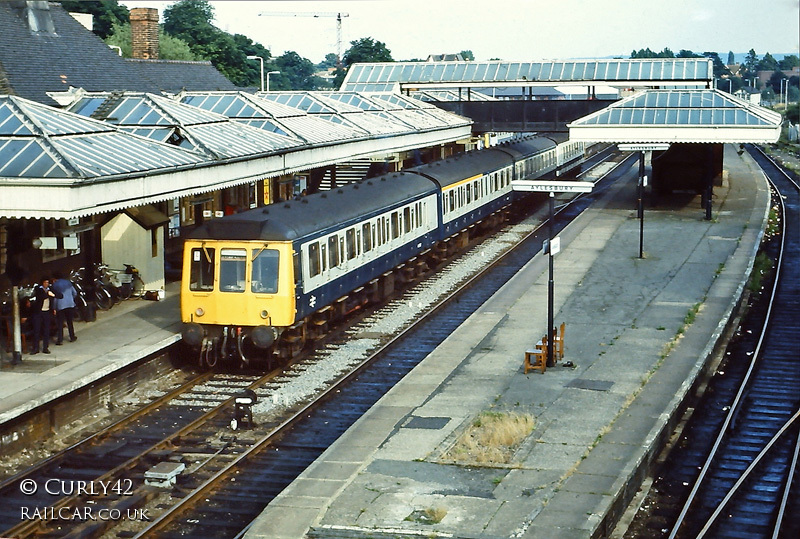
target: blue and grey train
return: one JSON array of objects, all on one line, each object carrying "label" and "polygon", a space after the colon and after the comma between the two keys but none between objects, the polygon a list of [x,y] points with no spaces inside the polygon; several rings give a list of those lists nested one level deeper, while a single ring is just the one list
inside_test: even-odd
[{"label": "blue and grey train", "polygon": [[297,353],[308,341],[324,334],[330,322],[369,302],[392,294],[397,280],[413,279],[432,259],[442,258],[466,244],[470,233],[476,226],[501,224],[504,210],[512,202],[512,180],[534,178],[568,166],[584,156],[584,144],[530,136],[487,149],[468,152],[437,162],[357,182],[338,188],[209,221],[196,229],[185,242],[181,298],[182,342],[200,353],[201,361],[213,366],[219,359],[249,362],[256,357],[284,359]]}]

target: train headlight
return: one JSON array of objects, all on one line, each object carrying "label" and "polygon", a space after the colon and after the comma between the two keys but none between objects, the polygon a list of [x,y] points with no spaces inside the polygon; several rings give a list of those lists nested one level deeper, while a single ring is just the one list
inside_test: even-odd
[{"label": "train headlight", "polygon": [[269,314],[267,310],[265,309],[260,312],[260,317],[263,319],[267,319],[269,316]]},{"label": "train headlight", "polygon": [[196,316],[201,317],[203,316],[205,312],[203,308],[201,307],[197,307],[195,311]]}]

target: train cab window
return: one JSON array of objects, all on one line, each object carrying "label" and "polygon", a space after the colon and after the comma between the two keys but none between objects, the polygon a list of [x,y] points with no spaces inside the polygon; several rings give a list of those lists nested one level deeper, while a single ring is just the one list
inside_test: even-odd
[{"label": "train cab window", "polygon": [[238,249],[229,248],[220,250],[220,291],[227,292],[245,292],[245,274],[247,257],[247,253],[245,249]]},{"label": "train cab window", "polygon": [[357,253],[357,249],[355,235],[355,229],[350,228],[345,232],[346,246],[346,250],[347,260],[355,258]]},{"label": "train cab window", "polygon": [[372,244],[371,227],[369,223],[362,224],[362,240],[363,238],[362,250],[364,253],[369,252],[372,248]]},{"label": "train cab window", "polygon": [[335,234],[334,236],[329,237],[328,241],[329,261],[329,267],[333,268],[339,265],[339,259],[338,238]]},{"label": "train cab window", "polygon": [[318,242],[315,242],[309,245],[308,250],[309,272],[311,278],[321,273],[320,258],[320,247]]},{"label": "train cab window", "polygon": [[279,258],[279,251],[272,249],[256,249],[252,251],[251,292],[258,293],[274,294],[278,292]]},{"label": "train cab window", "polygon": [[191,257],[190,280],[189,289],[193,291],[209,291],[213,290],[215,273],[215,249],[211,248],[194,248],[191,252]]},{"label": "train cab window", "polygon": [[411,228],[412,222],[411,209],[407,206],[403,211],[403,227],[404,233],[409,233]]}]

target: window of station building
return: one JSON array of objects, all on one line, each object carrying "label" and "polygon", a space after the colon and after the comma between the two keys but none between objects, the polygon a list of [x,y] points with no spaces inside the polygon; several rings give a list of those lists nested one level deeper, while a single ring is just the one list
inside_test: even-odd
[{"label": "window of station building", "polygon": [[329,264],[330,267],[333,268],[339,265],[339,260],[338,237],[334,235],[328,238]]},{"label": "window of station building", "polygon": [[254,293],[274,294],[278,292],[279,262],[279,251],[274,249],[255,249],[252,251],[251,284],[251,291]]},{"label": "window of station building", "polygon": [[346,231],[345,234],[346,247],[345,247],[347,258],[348,260],[356,257],[357,253],[357,247],[355,235],[355,229],[351,228]]},{"label": "window of station building", "polygon": [[189,289],[192,291],[212,291],[214,287],[215,269],[215,248],[194,248],[191,252],[190,280]]},{"label": "window of station building", "polygon": [[245,249],[224,248],[220,250],[220,290],[224,292],[245,292],[245,276],[247,253]]},{"label": "window of station building", "polygon": [[399,220],[398,212],[392,212],[391,217],[391,238],[394,239],[398,238],[400,233]]},{"label": "window of station building", "polygon": [[404,233],[409,233],[411,229],[412,221],[412,215],[411,208],[407,207],[403,209],[403,227]]}]

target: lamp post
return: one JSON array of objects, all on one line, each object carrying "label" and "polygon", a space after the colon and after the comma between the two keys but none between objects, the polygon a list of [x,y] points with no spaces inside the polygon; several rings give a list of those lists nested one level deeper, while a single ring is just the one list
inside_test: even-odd
[{"label": "lamp post", "polygon": [[254,60],[256,59],[260,61],[260,70],[261,90],[263,93],[264,89],[264,61],[262,57],[258,56],[253,56],[249,55],[248,54],[247,59]]},{"label": "lamp post", "polygon": [[278,74],[281,72],[279,71],[271,71],[267,73],[266,78],[266,91],[268,92],[270,91],[269,86],[269,76],[273,74]]}]

